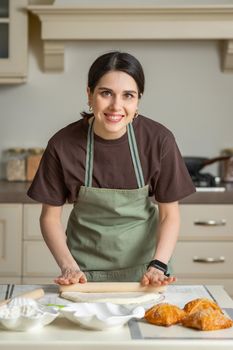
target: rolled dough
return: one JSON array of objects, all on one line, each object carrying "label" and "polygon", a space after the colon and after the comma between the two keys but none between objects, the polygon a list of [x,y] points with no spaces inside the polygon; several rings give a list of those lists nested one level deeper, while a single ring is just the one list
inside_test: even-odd
[{"label": "rolled dough", "polygon": [[125,305],[132,304],[140,304],[149,302],[158,303],[164,300],[164,296],[160,294],[156,293],[149,293],[133,292],[129,293],[125,292],[119,293],[92,293],[72,292],[62,292],[60,296],[68,300],[76,302],[110,302],[116,304],[121,304]]}]

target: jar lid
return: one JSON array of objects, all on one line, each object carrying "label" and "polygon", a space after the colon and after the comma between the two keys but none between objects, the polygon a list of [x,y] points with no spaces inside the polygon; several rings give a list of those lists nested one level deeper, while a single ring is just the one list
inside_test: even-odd
[{"label": "jar lid", "polygon": [[16,154],[20,154],[26,152],[26,149],[25,148],[17,147],[13,147],[15,148],[10,148],[5,151]]},{"label": "jar lid", "polygon": [[44,151],[44,149],[39,147],[32,147],[34,148],[29,148],[28,150],[30,154],[37,155],[42,154]]},{"label": "jar lid", "polygon": [[222,152],[223,153],[227,153],[229,155],[233,155],[233,148],[225,148],[227,149],[223,149]]}]

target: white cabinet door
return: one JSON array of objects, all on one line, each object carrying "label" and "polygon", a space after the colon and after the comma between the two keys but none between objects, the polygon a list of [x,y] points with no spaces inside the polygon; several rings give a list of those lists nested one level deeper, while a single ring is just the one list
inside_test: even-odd
[{"label": "white cabinet door", "polygon": [[176,246],[175,251],[173,255],[172,261],[172,265],[175,275],[182,277],[189,278],[196,277],[203,278],[203,277],[210,278],[233,278],[233,272],[232,268],[233,264],[233,242],[213,242],[209,241],[201,242],[183,242],[179,241]]},{"label": "white cabinet door", "polygon": [[[41,278],[43,281],[50,281],[54,278],[60,274],[60,270],[56,263],[56,262],[46,245],[41,234],[39,220],[40,215],[42,206],[41,204],[24,204],[23,223],[23,281],[30,280],[35,280],[39,277],[38,282]],[[68,220],[69,216],[73,206],[69,204],[63,205],[62,218],[62,222],[65,230]]]},{"label": "white cabinet door", "polygon": [[46,245],[44,241],[24,241],[23,268],[23,277],[45,277],[50,276],[54,277],[54,278],[60,274],[60,270],[53,257]]},{"label": "white cabinet door", "polygon": [[5,276],[14,277],[21,276],[22,268],[21,264],[22,256],[21,252],[22,248],[22,212],[23,208],[22,204],[0,204],[0,276],[1,278]]},{"label": "white cabinet door", "polygon": [[233,205],[229,204],[186,204],[180,205],[181,221],[180,236],[171,260],[173,273],[178,279],[177,284],[210,284],[223,285],[227,292],[232,296],[233,294],[233,272],[232,268],[233,264]]},{"label": "white cabinet door", "polygon": [[19,277],[10,277],[6,276],[8,277],[0,277],[0,284],[21,284],[22,282],[21,278]]},{"label": "white cabinet door", "polygon": [[190,205],[180,205],[181,222],[180,233],[180,239],[183,240],[216,240],[220,241],[229,240],[233,240],[233,205],[227,205],[223,204],[213,205],[192,204]]},{"label": "white cabinet door", "polygon": [[[41,234],[39,221],[42,205],[40,204],[26,204],[24,205],[23,228],[23,234],[24,240],[39,240],[43,239],[42,235]],[[70,213],[73,207],[73,205],[69,204],[67,204],[63,206],[62,218],[62,222],[65,230],[67,224]]]},{"label": "white cabinet door", "polygon": [[21,83],[26,81],[27,71],[28,40],[27,15],[27,10],[28,0],[6,0],[4,1],[0,1],[0,83]]}]

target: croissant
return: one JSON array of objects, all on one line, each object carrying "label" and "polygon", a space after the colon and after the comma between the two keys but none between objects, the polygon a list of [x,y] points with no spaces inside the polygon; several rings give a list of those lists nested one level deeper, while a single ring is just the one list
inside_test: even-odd
[{"label": "croissant", "polygon": [[145,319],[150,323],[161,326],[171,326],[171,325],[179,323],[185,316],[186,315],[184,311],[178,307],[174,305],[166,303],[161,303],[152,307],[146,311],[145,315]]},{"label": "croissant", "polygon": [[216,310],[223,314],[223,313],[220,307],[214,302],[213,301],[206,298],[197,298],[199,299],[195,299],[187,303],[184,307],[184,311],[188,314],[190,314],[200,310],[209,309]]},{"label": "croissant", "polygon": [[196,311],[189,314],[184,318],[183,318],[181,322],[183,326],[187,327],[194,328],[205,331],[217,330],[232,327],[233,323],[233,321],[229,319],[225,316],[218,310],[214,310],[210,308],[209,309],[205,309]]}]

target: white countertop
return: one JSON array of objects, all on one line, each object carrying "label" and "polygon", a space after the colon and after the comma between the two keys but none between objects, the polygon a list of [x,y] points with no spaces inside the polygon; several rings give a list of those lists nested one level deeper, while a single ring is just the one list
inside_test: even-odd
[{"label": "white countertop", "polygon": [[[57,319],[51,324],[39,330],[31,332],[16,332],[0,330],[0,349],[3,350],[57,350],[61,349],[68,350],[72,349],[79,350],[100,350],[104,349],[113,350],[117,349],[126,350],[145,350],[149,349],[174,350],[186,349],[190,350],[215,349],[233,349],[233,328],[218,331],[204,332],[186,328],[178,325],[169,327],[158,327],[147,323],[143,320],[133,320],[123,327],[106,331],[94,331],[83,329],[67,320],[61,317]],[[208,293],[208,297],[214,299],[232,319],[233,317],[233,301],[227,294],[221,286],[205,286],[204,292]],[[38,288],[40,286],[15,286],[13,296],[23,292],[21,291]],[[56,289],[50,286],[48,287],[42,286],[47,294],[56,296]],[[168,290],[170,294],[176,295],[176,291],[174,286],[169,286]],[[6,286],[0,285],[0,295],[2,300]],[[177,288],[186,288],[183,286],[177,286]]]}]

